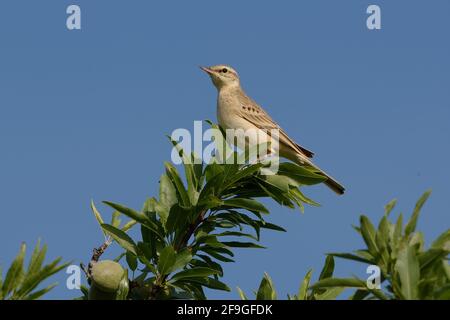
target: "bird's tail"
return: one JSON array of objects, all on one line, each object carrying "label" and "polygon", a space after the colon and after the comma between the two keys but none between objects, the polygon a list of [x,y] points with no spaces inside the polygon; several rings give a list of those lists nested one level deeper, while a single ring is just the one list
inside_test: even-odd
[{"label": "bird's tail", "polygon": [[298,154],[296,163],[300,165],[306,165],[311,167],[319,171],[321,175],[325,176],[328,179],[323,183],[335,192],[340,195],[344,194],[345,190],[344,186],[341,184],[335,179],[321,169],[310,160],[303,155],[299,155]]},{"label": "bird's tail", "polygon": [[328,175],[322,171],[322,172],[327,178],[327,179],[324,183],[332,190],[337,193],[337,194],[342,195],[345,193],[345,188],[338,182],[333,178]]}]

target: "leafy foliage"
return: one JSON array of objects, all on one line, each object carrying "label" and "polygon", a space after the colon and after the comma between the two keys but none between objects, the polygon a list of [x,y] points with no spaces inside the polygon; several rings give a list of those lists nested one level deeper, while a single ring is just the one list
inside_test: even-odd
[{"label": "leafy foliage", "polygon": [[[301,283],[297,294],[287,296],[287,300],[333,300],[345,289],[341,287],[317,288],[310,285],[311,279],[313,272],[311,268],[307,273]],[[255,294],[257,300],[276,300],[278,296],[274,285],[269,275],[265,273],[263,278],[257,291]],[[326,281],[331,279],[334,269],[334,259],[332,256],[328,256],[319,277],[319,281]],[[248,298],[244,292],[238,287],[238,292],[242,300],[247,300]]]},{"label": "leafy foliage", "polygon": [[1,269],[0,272],[0,300],[35,300],[47,293],[55,287],[56,283],[35,291],[41,283],[56,273],[68,266],[68,263],[64,264],[60,264],[61,258],[57,258],[50,263],[43,266],[47,249],[46,244],[41,248],[39,240],[34,249],[27,268],[24,267],[26,250],[26,245],[23,243],[18,254],[8,270],[4,279],[3,279]]},{"label": "leafy foliage", "polygon": [[[299,190],[301,186],[321,183],[325,178],[311,169],[305,168],[289,163],[281,163],[277,175],[265,175],[261,173],[268,164],[261,163],[249,164],[248,154],[239,154],[230,148],[223,138],[216,141],[219,151],[207,166],[196,160],[196,154],[187,155],[172,141],[184,163],[184,181],[177,168],[170,163],[165,163],[165,172],[160,179],[159,200],[153,197],[146,200],[141,211],[138,211],[116,203],[105,201],[106,205],[113,208],[117,219],[119,213],[132,219],[126,225],[131,226],[136,223],[140,226],[141,236],[140,241],[134,241],[118,223],[105,224],[98,210],[92,205],[93,212],[104,232],[124,248],[128,267],[132,270],[139,270],[140,274],[131,280],[130,299],[157,299],[178,298],[205,299],[204,288],[229,291],[229,287],[219,279],[223,276],[222,262],[233,262],[234,248],[264,248],[259,244],[261,229],[268,229],[285,232],[283,228],[266,221],[269,211],[258,199],[269,198],[286,207],[303,209],[305,204],[318,205]],[[223,163],[217,162],[219,158],[227,160]]]},{"label": "leafy foliage", "polygon": [[[332,256],[378,266],[381,271],[381,281],[384,285],[379,289],[369,290],[365,281],[359,280],[361,285],[350,285],[350,280],[354,281],[357,279],[339,279],[345,284],[341,287],[354,287],[358,290],[353,294],[352,299],[405,299],[409,300],[422,299],[442,299],[450,297],[450,267],[447,260],[450,249],[450,229],[447,230],[433,242],[430,248],[425,249],[424,237],[421,232],[416,231],[417,222],[421,210],[432,191],[426,191],[417,202],[409,221],[404,226],[402,214],[399,215],[395,223],[389,220],[390,215],[396,204],[395,200],[391,201],[385,208],[385,212],[376,228],[366,216],[362,215],[360,219],[360,226],[356,228],[363,238],[366,248],[352,253],[331,253]],[[329,286],[336,286],[336,283],[325,283],[320,281],[314,286],[318,287]]]},{"label": "leafy foliage", "polygon": [[[250,164],[245,156],[243,162],[221,164],[216,162],[215,156],[207,166],[196,162],[194,153],[188,156],[178,149],[180,155],[184,160],[184,178],[180,174],[178,169],[170,163],[165,163],[165,172],[161,177],[158,199],[153,197],[146,200],[140,211],[107,200],[103,203],[113,209],[110,223],[106,223],[93,201],[90,206],[105,236],[105,243],[95,251],[88,268],[83,267],[92,288],[81,287],[83,296],[77,299],[121,299],[206,299],[204,288],[231,291],[221,280],[223,273],[222,263],[233,262],[234,248],[264,248],[259,243],[262,228],[285,232],[283,228],[266,221],[269,211],[259,199],[266,198],[274,200],[283,206],[303,210],[305,205],[318,205],[299,190],[301,186],[323,183],[323,177],[310,169],[287,163],[281,163],[277,175],[264,175],[265,163]],[[286,296],[290,300],[325,300],[336,299],[347,287],[354,290],[350,298],[354,300],[369,299],[450,299],[450,268],[447,260],[450,250],[450,229],[442,234],[425,250],[424,237],[416,228],[420,212],[430,194],[429,190],[419,199],[408,222],[404,225],[401,213],[393,223],[391,214],[396,204],[396,199],[386,205],[384,214],[376,227],[364,214],[360,218],[360,225],[353,228],[361,235],[366,247],[350,253],[329,253],[317,281],[312,285],[313,270],[308,271],[301,282],[298,293]],[[37,299],[51,290],[55,284],[38,290],[42,282],[68,265],[60,263],[61,257],[43,266],[47,248],[38,242],[32,254],[28,267],[24,268],[26,245],[22,244],[20,251],[8,270],[4,279],[0,271],[0,299]],[[99,257],[114,240],[125,250],[115,259],[116,263],[124,257],[129,269],[122,270],[117,292],[103,292],[92,285],[92,269]],[[350,260],[360,263],[379,266],[381,273],[381,287],[374,289],[367,281],[356,277],[346,278],[334,278],[335,258]],[[274,300],[279,297],[269,274],[265,274],[254,297],[259,300]],[[136,225],[140,228],[140,240],[135,240],[126,233]],[[223,154],[236,158],[243,156],[226,149]],[[249,298],[239,287],[238,292],[242,299]],[[228,148],[224,141],[215,141],[220,145]],[[130,219],[122,224],[122,215]],[[127,278],[131,272],[132,279]]]},{"label": "leafy foliage", "polygon": [[[354,300],[369,299],[380,299],[384,300],[393,299],[405,299],[409,300],[430,299],[450,300],[450,267],[448,263],[448,256],[450,252],[450,229],[441,234],[432,244],[429,249],[425,250],[423,233],[415,231],[420,211],[431,193],[427,191],[417,202],[411,218],[404,227],[401,213],[394,224],[389,219],[390,215],[396,204],[395,199],[386,205],[384,214],[376,228],[366,216],[362,215],[360,219],[360,226],[354,227],[364,240],[366,248],[350,253],[331,253],[327,255],[325,264],[318,280],[315,284],[310,285],[312,270],[308,271],[301,284],[299,294],[287,297],[294,300],[311,300],[334,299],[346,288],[356,289],[350,298]],[[349,278],[333,278],[334,264],[334,257],[350,260],[370,265],[377,265],[380,269],[382,286],[378,289],[368,284],[366,280],[355,277]],[[265,275],[256,296],[259,299],[268,299],[276,296],[275,289],[269,277]],[[239,288],[238,290],[242,299],[246,299],[245,295]]]}]

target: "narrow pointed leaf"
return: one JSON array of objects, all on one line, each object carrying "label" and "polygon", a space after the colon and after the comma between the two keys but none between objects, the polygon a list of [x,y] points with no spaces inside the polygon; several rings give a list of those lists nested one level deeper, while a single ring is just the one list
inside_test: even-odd
[{"label": "narrow pointed leaf", "polygon": [[395,207],[397,203],[397,199],[394,199],[390,201],[385,207],[385,215],[387,218]]},{"label": "narrow pointed leaf", "polygon": [[224,201],[223,205],[226,206],[245,209],[252,211],[254,211],[268,214],[269,212],[267,208],[259,202],[255,200],[251,199],[241,198],[232,198],[234,199],[229,199]]},{"label": "narrow pointed leaf", "polygon": [[405,235],[409,235],[415,231],[417,223],[418,217],[423,206],[429,197],[431,193],[431,190],[426,191],[417,202],[415,208],[411,217],[409,221],[405,227]]},{"label": "narrow pointed leaf", "polygon": [[359,279],[353,278],[325,278],[327,279],[320,280],[313,285],[312,284],[311,288],[316,289],[320,288],[339,287],[347,287],[362,288],[366,288],[366,286],[365,282]]},{"label": "narrow pointed leaf", "polygon": [[189,269],[181,271],[173,276],[170,281],[174,282],[183,279],[190,278],[194,278],[205,277],[213,275],[218,274],[218,271],[213,269],[201,267],[197,268]]},{"label": "narrow pointed leaf", "polygon": [[176,259],[176,254],[174,248],[171,246],[166,246],[161,252],[159,257],[158,266],[158,270],[161,275],[165,275],[170,273],[175,263]]},{"label": "narrow pointed leaf", "polygon": [[135,255],[138,255],[138,250],[137,246],[134,242],[130,236],[129,236],[123,231],[111,225],[106,224],[102,224],[101,226],[105,232],[111,236],[116,242],[126,250],[129,251]]},{"label": "narrow pointed leaf", "polygon": [[3,284],[2,291],[2,296],[5,297],[20,285],[20,282],[23,275],[23,266],[26,248],[26,244],[22,242],[19,253],[11,265],[7,273]]},{"label": "narrow pointed leaf", "polygon": [[362,235],[365,242],[369,251],[372,255],[376,257],[378,254],[378,249],[377,247],[375,238],[376,232],[374,227],[370,221],[366,216],[362,215],[360,218],[361,230]]},{"label": "narrow pointed leaf", "polygon": [[178,170],[170,163],[165,161],[166,173],[168,176],[172,181],[176,189],[181,205],[187,207],[191,205],[190,201],[189,196],[185,187],[179,175]]},{"label": "narrow pointed leaf", "polygon": [[274,287],[272,280],[269,275],[265,273],[263,278],[258,289],[256,297],[257,300],[276,300],[277,298],[277,294]]},{"label": "narrow pointed leaf", "polygon": [[420,269],[419,262],[416,255],[414,247],[409,246],[403,246],[398,253],[395,269],[398,273],[400,281],[401,292],[405,299],[409,300],[418,299],[418,284],[420,276]]},{"label": "narrow pointed leaf", "polygon": [[298,298],[300,300],[307,300],[308,296],[307,295],[307,291],[308,291],[313,269],[310,269],[305,276],[299,289]]},{"label": "narrow pointed leaf", "polygon": [[323,268],[320,274],[319,279],[320,280],[332,277],[334,270],[335,264],[334,259],[332,255],[327,255],[325,263]]},{"label": "narrow pointed leaf", "polygon": [[237,286],[237,290],[239,295],[242,301],[243,300],[248,300],[248,298],[244,292],[238,287]]}]

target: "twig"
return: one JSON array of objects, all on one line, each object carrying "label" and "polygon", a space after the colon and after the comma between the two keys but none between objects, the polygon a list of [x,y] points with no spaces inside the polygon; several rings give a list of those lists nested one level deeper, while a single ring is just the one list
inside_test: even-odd
[{"label": "twig", "polygon": [[112,238],[108,238],[100,247],[96,248],[93,249],[93,253],[90,261],[88,265],[87,270],[84,265],[81,265],[81,266],[83,270],[86,274],[89,279],[92,275],[92,267],[97,263],[99,259],[103,254],[112,242]]},{"label": "twig", "polygon": [[202,222],[203,222],[205,214],[206,214],[206,209],[199,214],[199,215],[196,220],[189,225],[188,229],[180,241],[175,247],[174,249],[178,252],[179,250],[184,248],[195,231]]}]

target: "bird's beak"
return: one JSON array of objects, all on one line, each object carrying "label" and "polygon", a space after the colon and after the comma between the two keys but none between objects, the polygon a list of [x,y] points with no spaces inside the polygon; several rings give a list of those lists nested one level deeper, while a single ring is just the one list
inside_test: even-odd
[{"label": "bird's beak", "polygon": [[214,71],[207,67],[200,66],[200,70],[201,69],[207,73],[209,74],[213,74]]}]

